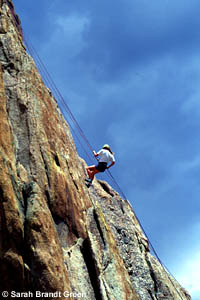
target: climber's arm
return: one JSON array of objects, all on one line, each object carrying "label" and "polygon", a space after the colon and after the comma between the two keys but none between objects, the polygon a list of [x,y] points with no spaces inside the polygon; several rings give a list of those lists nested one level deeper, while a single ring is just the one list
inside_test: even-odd
[{"label": "climber's arm", "polygon": [[94,151],[96,150],[93,150],[93,153],[96,158],[99,154]]},{"label": "climber's arm", "polygon": [[114,165],[115,164],[114,160],[107,168],[108,169]]}]

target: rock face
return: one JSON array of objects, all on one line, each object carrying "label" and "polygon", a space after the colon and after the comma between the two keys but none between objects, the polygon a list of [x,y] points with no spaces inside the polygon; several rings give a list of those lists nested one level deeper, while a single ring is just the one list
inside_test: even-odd
[{"label": "rock face", "polygon": [[68,126],[59,110],[57,103],[49,91],[44,85],[31,57],[26,53],[19,20],[15,14],[12,2],[7,0],[1,0],[0,5],[0,146],[0,292],[8,291],[9,295],[7,299],[13,298],[13,290],[20,298],[47,299],[71,299],[78,298],[87,300],[91,299],[106,300],[148,300],[165,299],[170,300],[191,299],[185,290],[165,271],[157,260],[150,254],[148,242],[139,225],[132,209],[127,201],[121,199],[119,195],[104,181],[95,181],[93,186],[89,190],[85,185],[85,163],[79,158]]}]

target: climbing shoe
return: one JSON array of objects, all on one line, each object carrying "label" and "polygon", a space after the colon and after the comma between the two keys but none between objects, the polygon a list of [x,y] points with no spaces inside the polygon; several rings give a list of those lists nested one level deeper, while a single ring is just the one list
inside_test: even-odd
[{"label": "climbing shoe", "polygon": [[85,181],[89,183],[92,183],[92,180],[90,178],[86,178]]},{"label": "climbing shoe", "polygon": [[86,185],[88,188],[93,184],[90,183],[86,183]]},{"label": "climbing shoe", "polygon": [[89,188],[91,186],[92,182],[92,180],[88,178],[85,179],[86,183],[86,186]]}]

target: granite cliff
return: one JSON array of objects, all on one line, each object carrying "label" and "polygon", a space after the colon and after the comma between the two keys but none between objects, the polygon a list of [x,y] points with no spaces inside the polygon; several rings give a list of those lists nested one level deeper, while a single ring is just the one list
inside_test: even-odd
[{"label": "granite cliff", "polygon": [[170,300],[191,299],[187,292],[164,270],[160,264],[150,253],[148,242],[139,225],[132,209],[127,201],[121,199],[118,193],[113,190],[106,182],[96,180],[89,190],[85,185],[85,163],[78,155],[69,128],[60,111],[56,101],[49,90],[45,86],[32,59],[27,53],[24,44],[19,19],[15,13],[12,2],[7,0],[0,0],[0,7],[0,192],[0,293],[8,291],[8,300],[15,297],[29,299],[67,299],[130,300],[158,300],[165,299]]}]

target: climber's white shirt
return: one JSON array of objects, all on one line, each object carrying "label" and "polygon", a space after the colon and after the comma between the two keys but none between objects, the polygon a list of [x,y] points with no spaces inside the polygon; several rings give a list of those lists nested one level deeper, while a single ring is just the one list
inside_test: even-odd
[{"label": "climber's white shirt", "polygon": [[100,156],[99,162],[105,162],[107,163],[112,162],[110,163],[115,162],[115,158],[114,157],[109,151],[105,149],[102,149],[96,153]]}]

